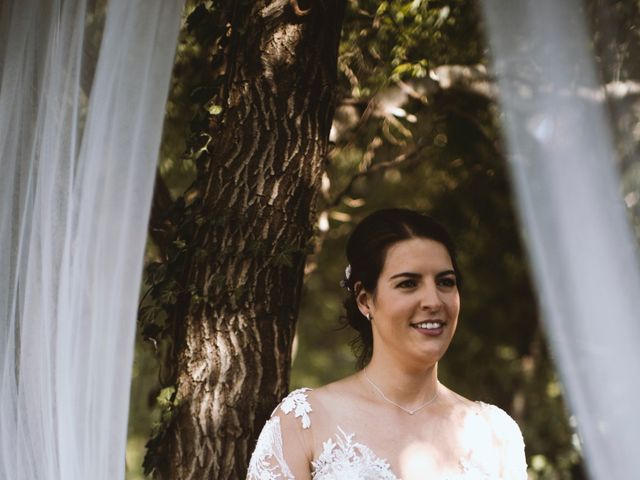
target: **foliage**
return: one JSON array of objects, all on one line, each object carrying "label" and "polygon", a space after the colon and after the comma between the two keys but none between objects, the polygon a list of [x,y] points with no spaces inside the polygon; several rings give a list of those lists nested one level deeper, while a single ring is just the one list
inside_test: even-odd
[{"label": "foliage", "polygon": [[431,67],[452,62],[451,58],[457,58],[459,64],[477,63],[482,57],[482,43],[478,35],[478,12],[474,5],[468,1],[460,0],[437,2],[425,0],[401,1],[352,0],[349,5],[340,51],[339,67],[343,75],[343,97],[352,96],[356,98],[367,98],[391,82],[408,77],[424,78]]},{"label": "foliage", "polygon": [[[443,381],[467,397],[493,402],[511,412],[523,426],[533,478],[579,478],[580,465],[555,372],[544,343],[509,190],[505,159],[500,146],[495,104],[471,91],[449,92],[428,87],[430,69],[447,64],[474,64],[485,62],[478,12],[472,2],[381,2],[377,8],[364,2],[352,2],[353,23],[346,24],[339,68],[343,74],[342,109],[338,108],[337,119],[352,105],[359,106],[355,123],[342,122],[327,170],[324,229],[316,257],[310,259],[310,274],[299,320],[299,345],[293,367],[293,387],[319,385],[341,377],[353,370],[346,346],[351,333],[338,329],[343,295],[338,286],[345,263],[343,252],[349,230],[357,220],[377,208],[393,205],[428,211],[450,227],[458,241],[465,280],[462,321],[453,344],[440,368]],[[418,95],[397,95],[398,85],[408,84]]]}]

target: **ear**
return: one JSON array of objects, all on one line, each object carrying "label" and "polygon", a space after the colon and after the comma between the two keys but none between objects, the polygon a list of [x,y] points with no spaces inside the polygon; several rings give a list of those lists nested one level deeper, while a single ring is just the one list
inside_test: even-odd
[{"label": "ear", "polygon": [[354,285],[355,297],[356,302],[358,307],[360,311],[365,317],[371,312],[370,308],[372,300],[371,294],[366,291],[363,286],[361,281],[357,281]]}]

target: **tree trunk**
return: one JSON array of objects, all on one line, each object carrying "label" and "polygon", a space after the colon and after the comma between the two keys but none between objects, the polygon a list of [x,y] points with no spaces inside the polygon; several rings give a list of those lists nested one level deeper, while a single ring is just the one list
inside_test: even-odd
[{"label": "tree trunk", "polygon": [[155,473],[155,477],[168,480],[245,478],[248,459],[259,431],[275,406],[288,389],[291,347],[299,304],[305,259],[313,234],[315,206],[328,145],[328,137],[333,115],[338,45],[345,0],[308,1],[308,6],[294,0],[242,2],[231,0],[208,8],[213,23],[226,29],[218,39],[215,61],[218,86],[208,105],[211,115],[199,135],[202,140],[198,160],[198,178],[184,197],[168,270],[174,273],[179,289],[174,303],[168,311],[173,347],[168,361],[176,368],[171,378],[175,386],[170,417],[166,421],[164,430],[150,443],[146,463]]}]

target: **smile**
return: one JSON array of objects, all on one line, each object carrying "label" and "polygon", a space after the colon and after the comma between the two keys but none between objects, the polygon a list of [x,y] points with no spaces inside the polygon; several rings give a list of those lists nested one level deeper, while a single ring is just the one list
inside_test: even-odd
[{"label": "smile", "polygon": [[436,321],[428,321],[412,324],[411,325],[413,328],[431,330],[437,330],[445,326],[445,322],[438,320],[434,320]]}]

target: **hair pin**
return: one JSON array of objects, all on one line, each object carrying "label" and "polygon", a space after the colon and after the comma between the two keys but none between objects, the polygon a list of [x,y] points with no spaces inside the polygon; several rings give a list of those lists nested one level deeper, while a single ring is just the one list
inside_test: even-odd
[{"label": "hair pin", "polygon": [[349,291],[351,291],[350,287],[349,286],[349,282],[351,274],[351,266],[352,265],[348,264],[344,272],[345,277],[344,279],[340,281],[340,286],[345,289]]}]

